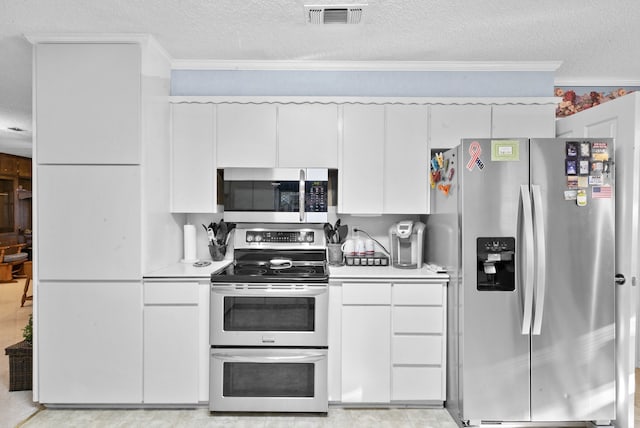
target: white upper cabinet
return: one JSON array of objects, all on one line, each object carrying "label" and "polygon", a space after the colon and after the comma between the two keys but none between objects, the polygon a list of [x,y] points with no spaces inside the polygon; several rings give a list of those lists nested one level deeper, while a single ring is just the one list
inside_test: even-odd
[{"label": "white upper cabinet", "polygon": [[215,133],[215,104],[172,104],[171,109],[172,120],[171,143],[171,212],[196,213],[216,213],[216,169],[214,137]]},{"label": "white upper cabinet", "polygon": [[428,214],[429,176],[429,163],[430,155],[428,141],[428,121],[427,106],[417,105],[387,105],[386,110],[386,127],[384,147],[383,190],[383,213],[413,214]]},{"label": "white upper cabinet", "polygon": [[276,167],[277,141],[277,106],[273,104],[218,104],[217,109],[217,164],[218,168],[233,167],[248,167],[271,168]]},{"label": "white upper cabinet", "polygon": [[430,108],[430,149],[448,149],[457,146],[463,138],[487,138],[491,137],[491,105],[432,105]]},{"label": "white upper cabinet", "polygon": [[385,107],[381,105],[365,105],[349,104],[343,106],[343,138],[339,177],[339,202],[338,211],[342,213],[357,214],[378,214],[383,212],[383,185],[385,125]]},{"label": "white upper cabinet", "polygon": [[551,138],[555,137],[555,105],[551,104],[543,105],[496,105],[492,107],[492,138]]},{"label": "white upper cabinet", "polygon": [[139,164],[141,159],[140,138],[140,109],[141,51],[138,44],[62,43],[39,43],[35,50],[36,59],[35,88],[37,99],[35,106],[37,161],[41,164]]},{"label": "white upper cabinet", "polygon": [[278,106],[278,167],[287,167],[338,168],[338,108],[336,104],[288,104]]}]

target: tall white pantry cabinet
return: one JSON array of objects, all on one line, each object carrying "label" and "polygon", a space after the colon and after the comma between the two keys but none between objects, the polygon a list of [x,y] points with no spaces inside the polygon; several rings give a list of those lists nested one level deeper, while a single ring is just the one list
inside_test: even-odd
[{"label": "tall white pantry cabinet", "polygon": [[[147,37],[110,37],[105,40],[50,39],[33,35],[30,39],[34,45],[35,189],[37,200],[35,207],[35,306],[34,401],[49,404],[127,404],[143,402],[143,332],[142,271],[149,268],[149,256],[158,261],[178,259],[169,249],[155,249],[151,227],[162,229],[170,240],[172,236],[170,214],[154,216],[150,221],[142,220],[168,203],[168,197],[144,196],[147,182],[168,186],[158,173],[168,161],[168,129],[161,129],[168,122],[169,62]],[[159,153],[167,146],[165,160]]]}]

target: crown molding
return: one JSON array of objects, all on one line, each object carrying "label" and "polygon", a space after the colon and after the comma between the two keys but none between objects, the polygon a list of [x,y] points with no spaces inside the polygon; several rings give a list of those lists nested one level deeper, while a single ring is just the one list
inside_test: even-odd
[{"label": "crown molding", "polygon": [[224,60],[205,60],[173,59],[172,64],[172,70],[226,70],[315,71],[496,71],[556,71],[561,65],[563,61],[316,61],[304,60],[282,61]]},{"label": "crown molding", "polygon": [[141,33],[29,33],[23,35],[27,40],[33,44],[40,43],[138,43],[142,44],[149,43],[153,36],[149,34]]}]

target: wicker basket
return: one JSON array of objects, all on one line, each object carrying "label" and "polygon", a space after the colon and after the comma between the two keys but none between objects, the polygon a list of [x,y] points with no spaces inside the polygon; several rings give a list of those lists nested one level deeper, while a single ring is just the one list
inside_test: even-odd
[{"label": "wicker basket", "polygon": [[32,371],[33,367],[32,358],[32,345],[25,341],[23,341],[5,348],[5,354],[9,356],[10,382],[9,391],[32,390]]}]

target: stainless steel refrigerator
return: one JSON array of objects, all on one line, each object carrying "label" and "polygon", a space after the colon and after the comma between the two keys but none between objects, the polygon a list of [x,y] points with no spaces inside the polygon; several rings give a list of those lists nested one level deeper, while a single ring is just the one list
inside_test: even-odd
[{"label": "stainless steel refrigerator", "polygon": [[517,422],[551,422],[590,421],[606,424],[615,419],[615,350],[614,205],[613,139],[466,139],[456,148],[443,153],[435,153],[431,163],[432,209],[426,220],[426,260],[446,266],[451,276],[448,298],[448,388],[447,406],[454,417],[470,426],[490,421]]}]

